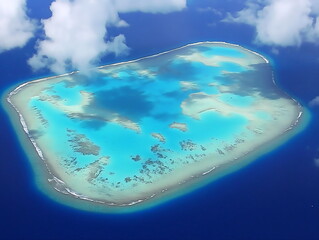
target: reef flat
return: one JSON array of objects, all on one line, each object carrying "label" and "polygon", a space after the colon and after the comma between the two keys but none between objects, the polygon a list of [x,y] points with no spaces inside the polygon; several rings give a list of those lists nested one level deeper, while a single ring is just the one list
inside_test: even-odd
[{"label": "reef flat", "polygon": [[17,114],[22,127],[37,154],[43,161],[43,168],[48,172],[50,185],[61,193],[108,207],[127,207],[160,198],[168,192],[173,193],[184,184],[191,184],[194,179],[200,180],[204,175],[214,175],[217,169],[230,167],[244,160],[247,155],[255,152],[256,157],[263,146],[289,133],[298,126],[303,117],[303,108],[275,85],[270,64],[263,56],[240,46],[218,42],[204,42],[187,45],[174,50],[132,61],[99,67],[90,75],[83,75],[79,72],[31,81],[18,86],[8,94],[7,101]]}]

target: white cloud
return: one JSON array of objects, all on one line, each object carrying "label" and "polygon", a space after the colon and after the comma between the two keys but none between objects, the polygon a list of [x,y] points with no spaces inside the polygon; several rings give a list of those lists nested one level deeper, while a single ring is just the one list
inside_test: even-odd
[{"label": "white cloud", "polygon": [[119,12],[127,12],[138,11],[154,13],[166,13],[183,9],[186,5],[186,0],[156,0],[152,1],[146,0],[56,0],[51,5],[52,17],[42,21],[45,33],[45,39],[38,41],[37,52],[28,62],[34,70],[46,67],[55,72],[61,73],[66,71],[70,68],[74,68],[86,71],[105,54],[113,53],[117,56],[128,53],[128,48],[125,43],[125,39],[124,35],[119,35],[106,42],[106,39],[110,39],[107,33],[107,27],[113,26],[118,27],[129,26],[126,22],[120,19]]},{"label": "white cloud", "polygon": [[315,158],[314,161],[315,164],[318,168],[319,166],[319,158]]},{"label": "white cloud", "polygon": [[0,2],[0,52],[12,49],[18,47],[23,47],[33,35],[33,33],[35,30],[35,23],[27,17],[26,12],[26,0],[12,0],[8,1],[2,0]]},{"label": "white cloud", "polygon": [[133,12],[138,11],[152,13],[168,13],[173,11],[177,11],[181,10],[186,7],[186,0],[113,0],[116,9],[120,12]]},{"label": "white cloud", "polygon": [[312,7],[312,13],[318,15],[319,13],[319,1],[315,0],[313,0],[311,1]]},{"label": "white cloud", "polygon": [[236,16],[231,15],[233,14],[228,13],[226,18],[221,21],[226,22],[232,23],[232,22],[249,24],[250,25],[255,25],[257,20],[257,14],[262,6],[259,4],[255,2],[251,2],[250,1],[246,2],[246,8],[243,9],[235,14]]},{"label": "white cloud", "polygon": [[107,45],[107,52],[114,53],[115,55],[116,56],[127,55],[129,51],[129,49],[126,44],[126,40],[124,35],[122,34],[121,34],[117,36],[111,41],[107,42],[106,47]]},{"label": "white cloud", "polygon": [[42,21],[46,37],[44,40],[38,42],[37,53],[29,60],[29,64],[36,70],[45,66],[56,72],[64,72],[70,67],[86,70],[98,59],[99,55],[106,51],[107,45],[104,40],[106,33],[106,25],[124,25],[114,8],[110,2],[106,0],[95,1],[93,0],[78,0],[74,1],[66,0],[57,0],[51,4],[52,17]]},{"label": "white cloud", "polygon": [[309,106],[314,107],[319,106],[319,96],[317,96],[309,102]]},{"label": "white cloud", "polygon": [[271,51],[274,55],[277,55],[281,52],[276,48],[272,48]]},{"label": "white cloud", "polygon": [[246,8],[245,8],[233,15],[229,14],[224,21],[229,22],[245,23],[255,27],[256,29],[256,42],[267,45],[288,46],[297,46],[304,42],[318,43],[319,39],[319,7],[318,0],[261,0],[254,3],[250,1],[246,2]]},{"label": "white cloud", "polygon": [[209,12],[213,14],[214,15],[218,16],[222,16],[223,14],[222,12],[215,8],[210,7],[207,7],[203,8],[197,8],[196,10],[201,13],[205,13]]}]

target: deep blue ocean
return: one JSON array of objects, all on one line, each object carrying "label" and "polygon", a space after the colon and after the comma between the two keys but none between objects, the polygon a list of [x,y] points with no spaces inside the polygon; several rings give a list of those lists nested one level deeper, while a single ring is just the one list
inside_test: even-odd
[{"label": "deep blue ocean", "polygon": [[[20,145],[7,116],[2,108],[0,113],[1,141],[0,175],[1,191],[0,214],[1,218],[0,231],[0,239],[235,239],[294,239],[299,240],[319,239],[319,167],[315,165],[314,159],[319,157],[319,107],[309,108],[312,116],[310,122],[305,130],[275,150],[261,157],[241,170],[226,176],[189,194],[177,198],[156,207],[140,212],[123,215],[100,214],[85,212],[67,207],[53,201],[38,190],[34,180],[34,173],[28,160]],[[278,55],[272,53],[271,48],[253,44],[254,33],[251,27],[223,23],[211,24],[220,18],[209,13],[198,14],[194,9],[204,6],[214,1],[190,1],[190,7],[187,11],[163,15],[135,13],[121,15],[131,26],[121,29],[110,29],[109,34],[115,36],[119,33],[124,33],[131,50],[130,56],[119,59],[109,56],[102,59],[101,63],[106,64],[145,56],[171,49],[190,43],[200,41],[224,41],[238,44],[261,53],[271,59],[278,85],[288,93],[307,107],[309,101],[319,94],[319,46],[305,44],[297,48],[281,49]],[[35,39],[22,49],[17,49],[0,54],[0,88],[1,94],[9,87],[23,81],[51,74],[47,72],[32,73],[25,61],[33,55]],[[48,17],[50,13],[47,8],[50,1],[28,1],[31,8],[44,9],[39,12],[31,11],[30,15],[34,17]],[[240,8],[240,3],[228,6],[226,1],[217,7],[235,10]]]}]

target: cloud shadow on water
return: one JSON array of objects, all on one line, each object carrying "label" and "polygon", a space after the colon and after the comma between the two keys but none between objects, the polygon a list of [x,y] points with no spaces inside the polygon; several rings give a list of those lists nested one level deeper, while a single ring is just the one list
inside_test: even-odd
[{"label": "cloud shadow on water", "polygon": [[139,121],[143,117],[149,116],[151,111],[153,107],[153,103],[147,100],[147,96],[141,91],[126,86],[119,88],[110,90],[100,91],[96,93],[93,101],[89,108],[102,109],[106,109],[111,112],[117,113],[134,121]]},{"label": "cloud shadow on water", "polygon": [[[231,83],[232,87],[232,92],[239,95],[244,96],[250,96],[257,93],[264,97],[268,99],[277,99],[283,97],[282,93],[279,89],[275,88],[273,81],[273,73],[271,68],[268,64],[262,63],[264,64],[255,64],[250,66],[254,68],[251,70],[238,73],[227,73],[217,79],[227,83]],[[240,82],[239,85],[235,83]]]}]

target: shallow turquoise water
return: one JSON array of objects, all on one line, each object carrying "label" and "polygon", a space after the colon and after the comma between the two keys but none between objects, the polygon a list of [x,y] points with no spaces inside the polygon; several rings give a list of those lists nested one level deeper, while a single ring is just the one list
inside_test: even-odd
[{"label": "shallow turquoise water", "polygon": [[72,88],[67,88],[64,82],[60,82],[51,87],[53,88],[47,90],[46,93],[47,95],[54,96],[54,95],[59,96],[64,100],[64,104],[69,106],[74,105],[80,104],[81,100],[81,96],[80,92],[82,89],[82,87],[80,86],[76,86]]},{"label": "shallow turquoise water", "polygon": [[[66,80],[53,84],[42,92],[42,96],[53,100],[44,102],[41,98],[33,98],[30,102],[30,106],[36,107],[49,124],[44,126],[45,132],[52,139],[53,143],[51,147],[57,155],[59,163],[65,167],[65,171],[69,173],[86,169],[103,157],[109,157],[108,163],[103,168],[96,179],[98,181],[105,179],[115,186],[123,183],[125,178],[141,177],[146,180],[153,180],[160,176],[162,171],[171,171],[189,162],[198,161],[198,156],[216,152],[216,149],[205,149],[214,141],[232,143],[237,135],[244,131],[249,121],[241,115],[236,113],[225,116],[213,111],[205,112],[200,114],[200,120],[183,114],[182,105],[193,93],[202,93],[210,95],[230,106],[246,108],[254,103],[254,96],[241,96],[234,93],[220,93],[217,87],[226,82],[224,72],[239,73],[247,71],[244,67],[234,62],[222,62],[217,66],[209,66],[197,61],[187,61],[182,57],[188,49],[178,51],[175,55],[162,56],[152,59],[142,60],[137,63],[108,67],[106,72],[101,72],[97,75],[93,75],[86,81],[80,76],[82,80],[77,82],[77,75],[73,75],[73,81]],[[205,59],[214,56],[224,56],[235,59],[248,57],[237,49],[215,47],[193,48],[202,54]],[[113,121],[115,117],[128,120],[139,126],[140,131],[126,128],[117,121]],[[80,106],[82,99],[81,91],[90,93],[92,97],[87,106]],[[185,124],[187,131],[168,127],[174,122]],[[152,136],[152,132],[160,134],[166,139],[162,142]],[[266,119],[268,114],[260,112],[258,116],[262,119]],[[74,106],[75,112],[62,106]],[[192,88],[185,87],[188,82]],[[89,79],[96,76],[100,79]],[[79,138],[74,142],[75,137]]]}]

